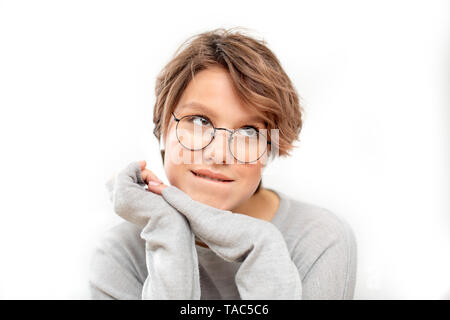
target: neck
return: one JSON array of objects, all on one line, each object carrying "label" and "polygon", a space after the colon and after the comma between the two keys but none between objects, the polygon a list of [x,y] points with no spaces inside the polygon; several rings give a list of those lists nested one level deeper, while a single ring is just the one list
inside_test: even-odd
[{"label": "neck", "polygon": [[280,199],[278,197],[275,193],[264,188],[261,188],[257,193],[253,195],[245,202],[232,210],[232,212],[244,214],[255,218],[262,219],[270,222],[277,211]]}]

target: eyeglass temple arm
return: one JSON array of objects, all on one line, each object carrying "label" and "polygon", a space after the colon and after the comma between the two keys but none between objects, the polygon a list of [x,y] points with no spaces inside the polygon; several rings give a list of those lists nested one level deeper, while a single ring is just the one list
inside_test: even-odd
[{"label": "eyeglass temple arm", "polygon": [[182,119],[178,119],[175,115],[173,111],[172,114],[174,118],[174,120],[178,122],[179,121]]}]

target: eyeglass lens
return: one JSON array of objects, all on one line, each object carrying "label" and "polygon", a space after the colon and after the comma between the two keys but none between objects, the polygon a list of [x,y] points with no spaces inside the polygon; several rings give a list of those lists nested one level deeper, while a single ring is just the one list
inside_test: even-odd
[{"label": "eyeglass lens", "polygon": [[[185,116],[181,118],[177,125],[177,137],[180,143],[186,148],[193,150],[201,150],[210,144],[214,137],[214,128],[210,121],[202,117],[193,115],[194,116]],[[253,162],[259,159],[264,153],[267,147],[267,139],[265,135],[261,134],[255,129],[251,127],[244,127],[235,131],[229,141],[229,147],[232,154],[238,161],[245,162]]]}]

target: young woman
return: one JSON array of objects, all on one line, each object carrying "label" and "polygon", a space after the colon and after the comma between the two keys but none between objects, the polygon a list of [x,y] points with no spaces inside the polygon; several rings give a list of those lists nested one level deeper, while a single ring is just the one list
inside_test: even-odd
[{"label": "young woman", "polygon": [[164,167],[169,182],[166,186],[147,166],[145,161],[132,162],[107,183],[114,209],[125,221],[109,230],[98,244],[91,260],[90,288],[93,299],[353,299],[356,274],[356,242],[352,230],[344,220],[326,209],[291,198],[281,192],[262,187],[261,176],[270,156],[288,156],[298,138],[302,125],[302,115],[297,92],[276,57],[263,42],[235,30],[216,29],[188,39],[179,49],[158,77],[156,87],[156,102],[154,110],[155,136],[160,142]]}]

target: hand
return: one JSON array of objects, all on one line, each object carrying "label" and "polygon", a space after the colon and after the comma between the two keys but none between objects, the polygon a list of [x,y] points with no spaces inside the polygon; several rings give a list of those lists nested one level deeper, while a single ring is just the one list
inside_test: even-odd
[{"label": "hand", "polygon": [[[138,161],[141,169],[141,175],[142,179],[147,185],[148,190],[152,192],[157,194],[162,195],[162,190],[164,190],[167,186],[151,171],[147,169],[146,168],[146,162],[147,161],[143,160]],[[155,182],[160,184],[155,185],[150,183],[155,183]]]},{"label": "hand", "polygon": [[[117,174],[113,182],[107,183],[107,186],[110,190],[115,213],[124,219],[142,228],[140,236],[145,242],[146,263],[148,274],[142,289],[142,299],[159,300],[164,299],[175,299],[179,300],[200,299],[200,285],[197,253],[195,247],[195,238],[185,217],[169,204],[164,199],[160,194],[167,186],[159,180],[153,172],[146,168],[146,161],[134,161]],[[160,183],[156,186],[151,184],[152,180]],[[147,184],[148,190],[144,189]]]},{"label": "hand", "polygon": [[[146,161],[141,161],[131,163],[106,183],[106,186],[110,193],[110,200],[112,201],[115,213],[126,220],[139,226],[144,227],[150,218],[156,221],[163,218],[166,215],[179,215],[176,210],[171,207],[160,195],[161,191],[167,187],[162,183],[156,186],[150,184],[151,181],[160,181],[152,171],[145,169]],[[144,188],[147,184],[148,190]]]},{"label": "hand", "polygon": [[278,228],[270,222],[227,210],[221,210],[194,200],[181,190],[173,186],[169,186],[162,194],[166,201],[186,217],[194,234],[219,256],[227,261],[242,262],[234,278],[241,298],[243,300],[301,299],[302,289],[301,280],[296,266],[291,258],[290,253],[283,236]]},{"label": "hand", "polygon": [[163,198],[173,207],[186,217],[194,234],[219,256],[228,261],[242,262],[247,256],[255,245],[267,241],[273,242],[272,246],[276,243],[284,243],[284,239],[278,229],[270,222],[243,214],[235,213],[229,210],[222,210],[194,200],[188,194],[174,186],[169,186],[162,194]]}]

